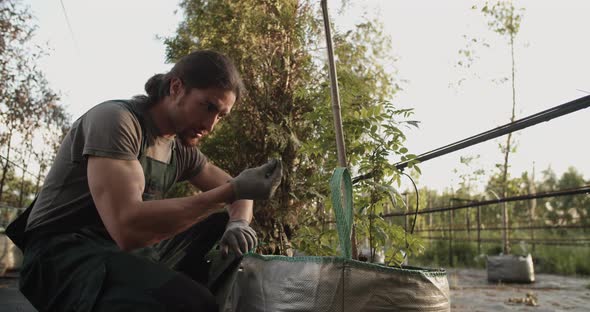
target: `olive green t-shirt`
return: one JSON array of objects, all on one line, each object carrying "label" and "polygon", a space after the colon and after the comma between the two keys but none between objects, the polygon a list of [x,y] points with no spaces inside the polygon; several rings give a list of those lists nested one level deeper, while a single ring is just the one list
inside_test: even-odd
[{"label": "olive green t-shirt", "polygon": [[[40,193],[28,219],[27,230],[48,226],[61,226],[60,221],[67,220],[68,226],[78,222],[82,225],[89,220],[96,219],[98,215],[89,190],[87,175],[87,156],[95,156],[126,160],[137,160],[141,151],[151,158],[169,164],[173,154],[176,161],[176,182],[186,180],[198,174],[208,160],[196,147],[186,147],[177,140],[160,136],[157,129],[141,103],[133,101],[108,101],[95,106],[73,123],[59,149],[54,162],[47,175]],[[142,142],[147,142],[145,151],[141,150]],[[172,153],[173,148],[177,149]]]}]

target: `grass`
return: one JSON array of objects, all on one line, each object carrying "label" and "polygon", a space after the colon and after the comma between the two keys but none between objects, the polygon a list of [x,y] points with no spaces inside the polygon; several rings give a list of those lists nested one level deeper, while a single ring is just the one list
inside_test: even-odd
[{"label": "grass", "polygon": [[[590,276],[590,247],[552,246],[548,246],[536,245],[533,251],[532,246],[522,245],[513,245],[512,254],[524,254],[531,253],[534,263],[534,268],[536,273],[546,273],[566,275]],[[486,255],[498,255],[502,250],[501,244],[481,243],[481,254],[478,254],[477,243],[453,242],[453,249],[452,258],[454,267],[482,268],[486,268]],[[410,259],[410,264],[415,265],[434,267],[450,267],[449,254],[449,245],[448,241],[434,241],[430,243],[426,242],[426,249],[423,255]]]}]

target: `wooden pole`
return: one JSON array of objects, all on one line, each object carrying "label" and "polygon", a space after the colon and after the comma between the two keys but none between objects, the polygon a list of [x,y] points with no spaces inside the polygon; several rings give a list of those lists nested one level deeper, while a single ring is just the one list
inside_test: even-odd
[{"label": "wooden pole", "polygon": [[328,55],[329,73],[331,85],[331,93],[332,109],[333,113],[337,147],[338,165],[342,167],[347,167],[347,163],[345,151],[345,147],[342,127],[341,108],[340,104],[337,73],[335,65],[332,39],[327,5],[327,0],[322,0],[321,5],[323,13],[324,26],[325,30],[327,50]]},{"label": "wooden pole", "polygon": [[[340,104],[337,73],[335,65],[333,45],[332,41],[329,17],[327,4],[327,0],[322,0],[321,2],[326,40],[328,59],[331,93],[332,110],[333,114],[337,149],[338,166],[343,167],[347,167],[347,164],[344,140]],[[355,226],[353,221],[351,235],[352,259],[358,259],[358,252],[357,247]]]}]

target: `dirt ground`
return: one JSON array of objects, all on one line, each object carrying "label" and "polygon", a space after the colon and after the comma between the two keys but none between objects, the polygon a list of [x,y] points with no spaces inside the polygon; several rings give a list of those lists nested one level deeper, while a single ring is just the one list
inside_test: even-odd
[{"label": "dirt ground", "polygon": [[[567,277],[547,274],[535,274],[536,282],[531,284],[504,284],[488,283],[486,270],[475,269],[448,269],[448,278],[451,291],[451,303],[452,311],[456,312],[467,311],[471,312],[482,311],[533,311],[537,312],[552,311],[590,311],[590,289],[587,288],[590,283],[590,278]],[[538,304],[533,307],[533,303]]]},{"label": "dirt ground", "polygon": [[[535,284],[491,284],[487,282],[486,270],[468,269],[448,269],[448,278],[451,291],[451,306],[453,312],[502,311],[532,311],[536,312],[555,311],[590,311],[590,289],[586,288],[590,283],[590,278],[580,278],[543,274],[537,274]],[[17,274],[13,273],[0,279],[0,312],[7,311],[32,312],[36,311],[17,290]],[[530,298],[536,297],[537,306],[531,306],[519,301],[524,301],[528,293]],[[518,302],[513,303],[509,302],[511,299]],[[532,304],[532,299],[527,302]]]}]

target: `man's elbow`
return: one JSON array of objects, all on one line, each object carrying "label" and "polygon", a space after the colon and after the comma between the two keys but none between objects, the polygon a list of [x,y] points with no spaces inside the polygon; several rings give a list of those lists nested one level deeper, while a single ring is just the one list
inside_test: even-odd
[{"label": "man's elbow", "polygon": [[122,251],[130,251],[141,247],[145,247],[147,244],[143,243],[140,234],[134,227],[134,223],[130,214],[120,214],[115,216],[113,215],[105,221],[103,217],[103,222],[111,238]]},{"label": "man's elbow", "polygon": [[144,247],[134,234],[129,231],[125,230],[119,230],[117,231],[109,231],[110,236],[119,248],[123,251],[128,252],[138,248]]},{"label": "man's elbow", "polygon": [[134,249],[135,244],[130,236],[125,230],[113,229],[113,227],[107,225],[106,227],[109,234],[117,246],[118,247],[123,251],[129,251]]},{"label": "man's elbow", "polygon": [[126,205],[126,209],[120,208],[117,206],[110,204],[105,207],[112,207],[112,209],[107,210],[99,208],[102,206],[97,205],[97,208],[107,231],[112,239],[121,250],[126,251],[130,251],[147,245],[142,243],[141,236],[134,226],[137,222],[136,222],[134,213],[136,210],[133,205]]}]

